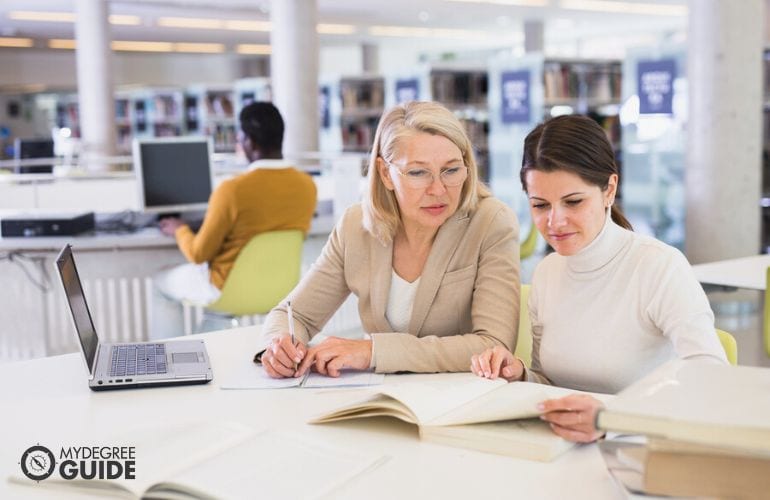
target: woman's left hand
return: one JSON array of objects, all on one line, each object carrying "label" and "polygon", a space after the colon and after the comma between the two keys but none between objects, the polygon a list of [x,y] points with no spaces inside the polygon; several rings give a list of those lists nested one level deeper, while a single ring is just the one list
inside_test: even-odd
[{"label": "woman's left hand", "polygon": [[335,337],[329,337],[317,345],[309,349],[297,370],[297,377],[304,375],[311,366],[319,373],[333,377],[338,377],[342,369],[368,370],[370,366],[372,351],[372,340],[354,340]]},{"label": "woman's left hand", "polygon": [[595,424],[596,413],[604,406],[600,401],[590,396],[581,394],[574,394],[562,398],[543,401],[537,408],[543,412],[540,418],[549,423],[553,431],[558,435],[569,441],[587,443],[595,441],[603,436],[603,432],[597,431]]}]

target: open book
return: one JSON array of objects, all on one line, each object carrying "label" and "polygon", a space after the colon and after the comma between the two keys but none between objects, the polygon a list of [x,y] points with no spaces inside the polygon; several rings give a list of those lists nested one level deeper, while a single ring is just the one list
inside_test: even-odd
[{"label": "open book", "polygon": [[[449,445],[533,460],[549,461],[570,448],[573,444],[553,434],[547,424],[538,419],[540,413],[536,408],[537,404],[547,399],[562,397],[579,391],[525,382],[507,383],[504,379],[489,380],[467,373],[418,378],[414,381],[382,386],[374,395],[352,402],[313,419],[310,423],[317,424],[364,417],[386,416],[393,417],[418,426],[421,438]],[[611,396],[591,394],[605,400]]]},{"label": "open book", "polygon": [[597,427],[611,431],[641,434],[686,442],[770,455],[770,370],[763,368],[721,365],[708,360],[676,360],[664,365],[618,394],[597,416]]},{"label": "open book", "polygon": [[[10,482],[61,491],[76,489],[101,496],[116,496],[128,498],[154,498],[171,499],[214,498],[240,499],[261,498],[309,499],[333,497],[336,491],[350,481],[383,463],[387,457],[363,454],[323,442],[298,433],[265,431],[255,431],[238,423],[227,422],[189,425],[172,433],[158,429],[142,433],[142,438],[136,441],[136,480],[64,480],[57,473],[38,483],[23,477],[10,477]],[[302,472],[302,481],[296,481],[298,470]]]}]

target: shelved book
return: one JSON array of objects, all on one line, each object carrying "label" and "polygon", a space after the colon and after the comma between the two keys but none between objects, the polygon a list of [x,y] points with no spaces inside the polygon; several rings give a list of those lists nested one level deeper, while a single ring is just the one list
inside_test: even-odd
[{"label": "shelved book", "polygon": [[[491,380],[483,379],[471,374],[443,374],[435,377],[404,375],[406,382],[381,387],[367,397],[355,400],[313,419],[310,423],[319,424],[359,418],[384,416],[396,418],[418,426],[421,439],[447,445],[531,460],[551,461],[575,445],[552,433],[547,424],[539,419],[537,404],[547,399],[562,397],[579,391],[525,382],[508,383],[503,379]],[[612,396],[590,394],[605,401]]]},{"label": "shelved book", "polygon": [[740,452],[770,454],[770,369],[754,367],[722,365],[708,360],[676,360],[666,364],[619,393],[597,416],[597,427],[609,431],[637,434],[735,450]]},{"label": "shelved book", "polygon": [[[231,499],[267,498],[272,499],[294,499],[333,498],[336,491],[387,461],[388,457],[349,449],[298,432],[255,430],[235,422],[203,423],[154,429],[109,441],[136,443],[136,479],[63,479],[56,474],[39,482],[18,475],[7,479],[12,483],[55,492],[74,491],[109,497],[175,500],[224,498]],[[297,480],[297,471],[301,471],[301,480]]]}]

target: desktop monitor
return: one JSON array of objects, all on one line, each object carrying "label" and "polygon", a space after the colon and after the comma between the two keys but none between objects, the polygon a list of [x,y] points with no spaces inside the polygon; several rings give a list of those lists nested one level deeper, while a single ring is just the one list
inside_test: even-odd
[{"label": "desktop monitor", "polygon": [[[50,138],[16,138],[14,142],[14,157],[16,160],[39,159],[49,159],[54,157],[54,141]],[[20,174],[31,173],[40,173],[44,174],[53,172],[53,165],[47,164],[41,165],[18,165],[15,172]]]},{"label": "desktop monitor", "polygon": [[174,137],[168,138],[134,139],[133,146],[133,159],[139,193],[139,208],[145,212],[160,213],[200,210],[206,208],[213,184],[213,177],[210,165],[210,156],[212,149],[211,139],[206,137]]}]

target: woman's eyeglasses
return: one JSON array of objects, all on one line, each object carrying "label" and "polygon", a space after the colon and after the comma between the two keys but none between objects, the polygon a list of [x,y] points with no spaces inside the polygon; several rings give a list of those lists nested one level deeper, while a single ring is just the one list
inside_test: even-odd
[{"label": "woman's eyeglasses", "polygon": [[[435,175],[433,171],[423,168],[417,168],[402,170],[396,165],[386,161],[386,164],[391,167],[403,178],[404,182],[408,187],[417,189],[426,188],[435,183]],[[454,165],[442,169],[439,174],[439,178],[444,186],[448,187],[452,187],[460,185],[466,180],[468,173],[468,168],[464,165]]]}]

